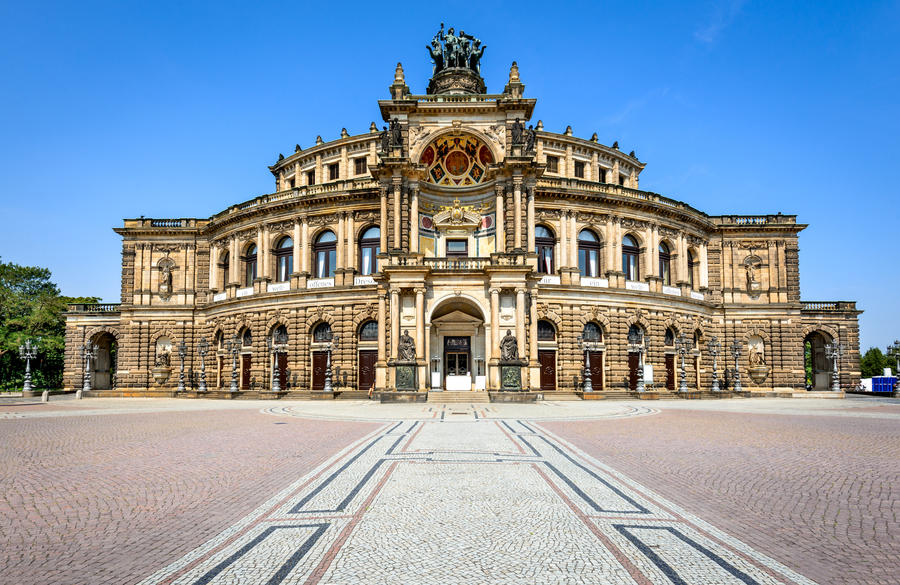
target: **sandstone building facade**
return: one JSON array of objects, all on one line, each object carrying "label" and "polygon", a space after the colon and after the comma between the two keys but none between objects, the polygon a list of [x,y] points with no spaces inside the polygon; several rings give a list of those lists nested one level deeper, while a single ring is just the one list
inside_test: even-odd
[{"label": "sandstone building facade", "polygon": [[[82,388],[88,375],[95,394],[169,395],[178,388],[183,358],[185,391],[195,393],[202,370],[210,393],[228,395],[233,370],[240,396],[296,396],[324,391],[330,356],[334,394],[354,397],[369,391],[501,390],[505,336],[514,340],[522,390],[579,393],[589,375],[594,393],[635,392],[642,363],[649,390],[677,392],[683,356],[688,387],[708,391],[715,371],[724,389],[733,387],[736,365],[744,392],[830,390],[833,364],[824,351],[827,343],[842,343],[846,352],[836,361],[842,389],[859,383],[858,313],[853,302],[803,302],[800,294],[798,236],[803,227],[792,214],[710,216],[682,202],[639,189],[644,163],[612,146],[564,133],[528,128],[537,100],[526,97],[515,63],[502,93],[487,94],[477,66],[460,62],[454,67],[438,67],[425,95],[411,94],[398,63],[388,99],[377,102],[388,127],[324,142],[281,158],[271,168],[275,191],[232,206],[206,219],[128,219],[115,231],[123,237],[121,304],[73,305],[67,315],[66,388]],[[713,336],[722,344],[716,359],[708,351]],[[198,348],[202,339],[210,345],[202,366]],[[739,341],[742,355],[735,362],[729,347]],[[271,340],[281,341],[282,351],[271,352]],[[690,346],[682,357],[677,350],[685,340]]]}]

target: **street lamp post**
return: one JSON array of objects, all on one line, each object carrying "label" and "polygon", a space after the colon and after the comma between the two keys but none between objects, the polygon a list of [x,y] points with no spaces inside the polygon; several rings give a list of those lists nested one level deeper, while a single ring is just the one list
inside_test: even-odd
[{"label": "street lamp post", "polygon": [[178,353],[180,361],[180,369],[178,386],[176,392],[185,392],[185,368],[184,370],[185,359],[187,355],[187,345],[183,339],[178,346]]},{"label": "street lamp post", "polygon": [[583,386],[583,392],[593,392],[592,379],[590,363],[590,352],[593,344],[582,335],[578,335],[577,339],[579,346],[584,353]]},{"label": "street lamp post", "polygon": [[742,392],[740,377],[739,361],[741,356],[742,342],[736,339],[735,339],[731,346],[731,351],[735,364],[735,375],[734,392]]},{"label": "street lamp post", "polygon": [[836,341],[825,345],[825,351],[826,355],[832,362],[832,391],[836,392],[840,391],[840,385],[838,369],[838,360],[844,355],[845,347],[843,344],[838,344]]},{"label": "street lamp post", "polygon": [[20,345],[18,349],[20,357],[26,361],[26,365],[23,386],[23,393],[32,391],[32,378],[31,374],[30,361],[36,358],[38,350],[38,345],[42,338],[38,338],[33,344],[31,339],[26,339],[23,345]]},{"label": "street lamp post", "polygon": [[339,342],[339,337],[337,334],[333,334],[329,340],[326,347],[327,353],[327,359],[323,392],[328,393],[333,392],[332,375],[332,353],[333,349]]},{"label": "street lamp post", "polygon": [[198,352],[200,359],[200,369],[199,382],[197,392],[207,392],[207,387],[205,371],[205,356],[207,355],[209,348],[209,344],[205,337],[202,336],[198,344]]},{"label": "street lamp post", "polygon": [[278,363],[279,354],[286,353],[287,336],[285,331],[278,329],[267,340],[268,348],[273,360],[271,387],[272,392],[281,392],[280,372]]},{"label": "street lamp post", "polygon": [[638,353],[639,357],[636,388],[637,392],[641,393],[645,392],[644,369],[643,354],[645,350],[645,336],[641,333],[635,330],[631,330],[628,335],[628,342],[632,353]]},{"label": "street lamp post", "polygon": [[82,351],[85,362],[85,366],[83,386],[82,390],[85,392],[92,390],[92,361],[99,349],[99,345],[87,343],[82,346]]},{"label": "street lamp post", "polygon": [[712,336],[708,343],[708,349],[713,358],[713,366],[711,392],[719,392],[720,388],[717,373],[717,356],[721,348],[721,345],[716,336]]},{"label": "street lamp post", "polygon": [[692,342],[682,332],[676,340],[675,344],[676,350],[680,356],[681,360],[680,377],[679,392],[688,392],[688,388],[686,380],[685,357],[686,353],[692,348]]},{"label": "street lamp post", "polygon": [[229,390],[231,392],[238,392],[237,361],[237,360],[241,345],[240,339],[236,335],[231,340],[226,341],[226,349],[232,356],[232,365],[231,378]]}]

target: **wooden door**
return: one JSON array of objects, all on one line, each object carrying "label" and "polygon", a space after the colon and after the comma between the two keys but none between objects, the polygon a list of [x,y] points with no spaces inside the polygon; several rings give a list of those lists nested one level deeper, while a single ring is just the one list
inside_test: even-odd
[{"label": "wooden door", "polygon": [[241,390],[250,390],[251,376],[252,356],[249,354],[245,354],[241,356]]},{"label": "wooden door", "polygon": [[629,387],[631,391],[637,391],[638,371],[640,360],[639,354],[635,352],[628,354],[629,378]]},{"label": "wooden door", "polygon": [[675,354],[665,354],[666,378],[666,389],[670,391],[675,391]]},{"label": "wooden door", "polygon": [[276,374],[279,378],[279,382],[281,391],[287,391],[287,384],[288,380],[287,373],[287,353],[283,352],[277,353],[276,366]]},{"label": "wooden door", "polygon": [[373,388],[375,384],[375,366],[377,359],[377,350],[359,350],[358,381],[358,390],[363,391],[367,391]]},{"label": "wooden door", "polygon": [[327,366],[327,352],[323,351],[315,351],[312,355],[313,368],[312,369],[312,390],[316,390],[320,391],[324,389],[325,385],[325,374]]},{"label": "wooden door", "polygon": [[538,359],[540,366],[540,387],[541,391],[556,391],[556,352],[551,350],[538,350]]},{"label": "wooden door", "polygon": [[598,351],[590,351],[589,354],[591,379],[591,383],[593,391],[599,391],[603,389],[603,353]]}]

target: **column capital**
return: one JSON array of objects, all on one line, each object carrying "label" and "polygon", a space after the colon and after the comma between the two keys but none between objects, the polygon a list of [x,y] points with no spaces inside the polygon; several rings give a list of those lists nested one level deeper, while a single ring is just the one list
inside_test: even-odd
[{"label": "column capital", "polygon": [[424,295],[426,291],[427,290],[423,287],[418,287],[414,288],[415,295]]},{"label": "column capital", "polygon": [[527,291],[526,288],[522,287],[516,287],[514,290],[517,295],[522,294],[524,295]]},{"label": "column capital", "polygon": [[491,295],[498,295],[501,293],[501,289],[499,288],[491,288],[489,292],[490,292]]},{"label": "column capital", "polygon": [[396,175],[391,178],[391,182],[394,187],[396,188],[402,185],[403,179],[403,177],[399,175]]},{"label": "column capital", "polygon": [[501,197],[504,195],[505,190],[505,186],[503,184],[497,183],[499,184],[495,184],[495,192],[496,196]]}]

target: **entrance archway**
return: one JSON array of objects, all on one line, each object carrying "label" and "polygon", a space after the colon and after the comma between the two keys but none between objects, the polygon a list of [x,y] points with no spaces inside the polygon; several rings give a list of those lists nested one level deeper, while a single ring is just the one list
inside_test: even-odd
[{"label": "entrance archway", "polygon": [[826,355],[825,350],[826,344],[833,342],[833,338],[825,332],[815,331],[806,336],[804,340],[804,363],[807,388],[817,391],[826,391],[830,389],[833,365]]},{"label": "entrance archway", "polygon": [[453,391],[482,390],[486,389],[486,360],[488,359],[484,316],[477,304],[463,297],[456,296],[438,302],[432,311],[427,333],[429,362],[429,381],[432,390],[449,390]]},{"label": "entrance archway", "polygon": [[111,334],[107,332],[102,332],[95,335],[90,341],[98,347],[92,362],[92,387],[96,390],[109,390],[115,387],[117,344],[115,337]]}]

